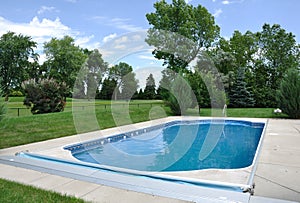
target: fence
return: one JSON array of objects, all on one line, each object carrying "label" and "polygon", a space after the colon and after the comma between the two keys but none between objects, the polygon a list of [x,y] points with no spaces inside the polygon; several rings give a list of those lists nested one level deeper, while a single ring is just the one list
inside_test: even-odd
[{"label": "fence", "polygon": [[[12,108],[7,108],[8,111],[7,112],[8,116],[15,117],[25,116],[32,115],[32,114],[28,108],[24,107],[10,107]],[[65,107],[64,112],[71,112],[72,110],[72,108],[78,108],[84,110],[87,108],[91,107],[100,108],[102,107],[105,110],[107,110],[111,108],[111,104],[97,104],[93,105],[83,105],[69,106]],[[154,106],[164,106],[164,104],[162,103],[128,103],[130,104],[122,103],[118,104],[117,102],[117,104],[113,104],[114,107],[118,107],[117,106],[125,108],[128,104],[131,107],[135,107],[139,108],[147,106],[151,108]]]}]

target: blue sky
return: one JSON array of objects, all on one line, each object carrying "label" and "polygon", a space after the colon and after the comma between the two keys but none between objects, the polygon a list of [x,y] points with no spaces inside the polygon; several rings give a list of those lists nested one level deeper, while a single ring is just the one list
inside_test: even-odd
[{"label": "blue sky", "polygon": [[[154,11],[153,5],[157,0],[55,0],[10,0],[1,3],[0,10],[0,36],[8,31],[12,31],[26,35],[32,36],[33,40],[39,43],[38,49],[42,50],[43,43],[50,40],[53,37],[61,38],[65,35],[71,35],[75,40],[76,44],[82,47],[92,49],[101,47],[110,40],[120,38],[122,35],[149,28],[149,25],[144,14]],[[300,19],[300,0],[185,0],[191,4],[196,5],[200,4],[207,8],[210,13],[215,16],[216,22],[221,28],[221,36],[229,38],[235,29],[243,33],[248,30],[253,32],[260,31],[263,23],[276,24],[280,24],[286,31],[291,32],[295,35],[298,43],[300,42],[300,28],[298,19]],[[147,68],[155,63],[150,61],[150,54],[145,53],[144,57],[139,57],[139,59],[148,60]],[[41,53],[40,61],[46,60]],[[128,61],[134,61],[132,55]]]}]

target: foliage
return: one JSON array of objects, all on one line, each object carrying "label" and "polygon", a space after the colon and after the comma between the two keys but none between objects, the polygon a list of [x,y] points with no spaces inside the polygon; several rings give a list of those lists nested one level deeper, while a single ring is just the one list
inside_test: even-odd
[{"label": "foliage", "polygon": [[129,72],[129,73],[125,75],[122,79],[121,94],[121,98],[124,99],[128,100],[131,99],[135,92],[137,91],[138,87],[138,81],[135,77],[135,73],[133,72]]},{"label": "foliage", "polygon": [[14,97],[23,97],[24,96],[22,92],[18,90],[12,90],[9,95],[9,96]]},{"label": "foliage", "polygon": [[219,37],[220,28],[215,23],[214,18],[205,8],[200,5],[196,7],[186,3],[184,0],[173,0],[171,4],[169,4],[164,0],[154,3],[155,12],[146,14],[146,17],[149,23],[153,27],[148,30],[148,35],[146,42],[150,45],[155,47],[153,53],[156,58],[164,60],[164,65],[178,73],[180,71],[184,71],[190,62],[196,58],[201,48],[205,47],[206,48],[210,47],[215,40]]},{"label": "foliage", "polygon": [[[255,107],[276,107],[276,91],[279,87],[279,84],[282,79],[287,67],[295,68],[299,66],[299,60],[300,52],[299,45],[296,44],[295,36],[291,33],[287,32],[277,24],[272,25],[266,24],[262,26],[262,31],[255,33],[248,31],[243,34],[238,31],[235,31],[230,39],[228,40],[221,38],[214,48],[209,50],[209,54],[219,71],[223,74],[225,88],[227,95],[229,95],[234,83],[233,76],[238,74],[239,67],[245,67],[244,80],[248,88],[247,90],[253,94],[253,98],[255,101]],[[230,102],[234,102],[232,97]]]},{"label": "foliage", "polygon": [[18,35],[13,32],[9,32],[2,35],[0,39],[0,70],[1,84],[0,84],[7,101],[11,89],[16,87],[20,88],[23,81],[29,78],[30,73],[29,69],[33,67],[29,61],[29,59],[34,59],[32,60],[37,61],[37,57],[38,55],[34,52],[34,48],[38,45],[32,41],[31,37],[27,36],[24,36],[20,34]]},{"label": "foliage", "polygon": [[83,98],[94,99],[99,91],[99,88],[102,81],[103,76],[107,73],[108,65],[102,58],[102,56],[97,49],[96,49],[91,52],[90,52],[88,57],[79,72],[76,79],[73,90],[73,98]]},{"label": "foliage", "polygon": [[[137,89],[138,87],[138,82],[135,78],[135,73],[131,72],[133,71],[132,67],[128,64],[123,62],[120,62],[120,63],[110,68],[109,72],[109,76],[117,82],[116,90],[114,92],[114,99],[116,100],[120,98],[127,99],[131,98]],[[121,95],[118,94],[121,93]]]},{"label": "foliage", "polygon": [[248,91],[247,84],[245,81],[245,68],[239,68],[238,70],[236,79],[229,93],[229,98],[230,102],[229,105],[233,107],[253,107],[255,103],[251,93]]},{"label": "foliage", "polygon": [[101,90],[98,97],[96,98],[107,100],[112,100],[113,98],[114,91],[116,90],[117,85],[117,81],[111,78],[105,78],[103,82]]},{"label": "foliage", "polygon": [[78,73],[85,61],[88,56],[85,51],[78,46],[75,45],[73,38],[69,36],[65,36],[65,37],[61,39],[53,38],[48,42],[44,44],[44,52],[46,55],[46,60],[43,65],[42,68],[45,74],[45,78],[51,78],[55,79],[59,83],[64,82],[69,88],[73,88]]},{"label": "foliage", "polygon": [[277,92],[277,99],[280,109],[285,113],[291,118],[299,119],[300,117],[300,70],[292,68],[288,70],[285,76],[281,82],[279,90]]},{"label": "foliage", "polygon": [[154,99],[156,98],[156,94],[155,81],[152,74],[150,74],[146,80],[146,85],[143,95],[145,100],[146,99]]},{"label": "foliage", "polygon": [[3,99],[1,93],[1,89],[0,91],[0,122],[4,117],[5,115],[7,110],[5,104],[4,100]]},{"label": "foliage", "polygon": [[[263,95],[265,99],[265,103],[272,104],[269,106],[276,107],[276,91],[278,88],[285,72],[289,68],[295,68],[299,66],[299,50],[296,43],[295,36],[291,33],[287,32],[277,24],[272,25],[264,24],[261,32],[257,33],[259,49],[258,58],[255,63],[253,72],[256,80],[253,84],[254,89],[256,89],[258,94],[254,94],[257,98],[262,93],[267,95]],[[262,91],[261,89],[267,89],[267,91]],[[259,105],[263,107],[263,104]],[[256,99],[258,102],[260,101]]]},{"label": "foliage", "polygon": [[186,80],[179,73],[172,83],[169,98],[166,104],[170,107],[171,110],[174,115],[184,115],[189,107],[191,107],[193,101],[192,100],[192,90],[190,86]]},{"label": "foliage", "polygon": [[59,112],[63,111],[65,106],[66,100],[66,96],[68,92],[68,89],[64,82],[60,84],[53,79],[40,79],[37,83],[34,79],[30,79],[32,80],[24,81],[22,85],[25,91],[25,96],[24,103],[29,109],[30,107],[33,114],[41,114],[46,113]]}]

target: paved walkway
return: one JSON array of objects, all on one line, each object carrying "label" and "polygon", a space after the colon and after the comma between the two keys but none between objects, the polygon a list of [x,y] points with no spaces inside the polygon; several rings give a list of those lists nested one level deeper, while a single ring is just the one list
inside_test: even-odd
[{"label": "paved walkway", "polygon": [[263,146],[254,180],[256,184],[255,195],[289,200],[300,201],[300,120],[293,120],[269,119],[266,134],[264,139]]},{"label": "paved walkway", "polygon": [[[280,203],[285,201],[270,199],[273,198],[300,202],[300,120],[278,120],[270,119],[268,125],[262,148],[261,154],[259,158],[259,162],[254,180],[256,184],[255,191],[255,195],[250,197],[249,203],[260,203],[265,202]],[[186,201],[158,196],[106,186],[74,179],[31,170],[4,164],[0,164],[0,177],[3,178],[39,187],[47,190],[51,190],[70,195],[82,198],[88,201],[97,202],[188,202]],[[7,155],[8,152],[19,151],[23,147],[15,147],[15,148],[0,150],[0,155]],[[35,143],[30,145],[34,147]]]}]

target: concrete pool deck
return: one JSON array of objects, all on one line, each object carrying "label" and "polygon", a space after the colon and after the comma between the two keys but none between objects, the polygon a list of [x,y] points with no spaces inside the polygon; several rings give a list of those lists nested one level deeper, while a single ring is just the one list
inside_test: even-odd
[{"label": "concrete pool deck", "polygon": [[[255,173],[254,181],[256,184],[254,196],[251,196],[248,202],[252,203],[259,202],[284,202],[282,201],[268,198],[273,198],[300,202],[300,146],[300,120],[283,120],[269,119],[260,156],[259,157],[257,169]],[[28,169],[20,167],[12,166],[8,164],[0,164],[1,168],[0,173],[1,178],[12,180],[26,184],[37,186],[48,190],[52,190],[82,198],[89,201],[98,202],[187,202],[183,200],[148,194],[111,187],[74,179]],[[56,153],[53,147],[58,145],[62,146],[78,141],[78,137],[71,136],[63,138],[6,149],[0,150],[0,156],[11,155],[21,151],[28,150],[35,152],[41,151],[41,144],[43,147],[43,151],[47,151],[50,153]],[[65,157],[70,156],[67,152]],[[106,131],[109,134],[110,129]]]}]

